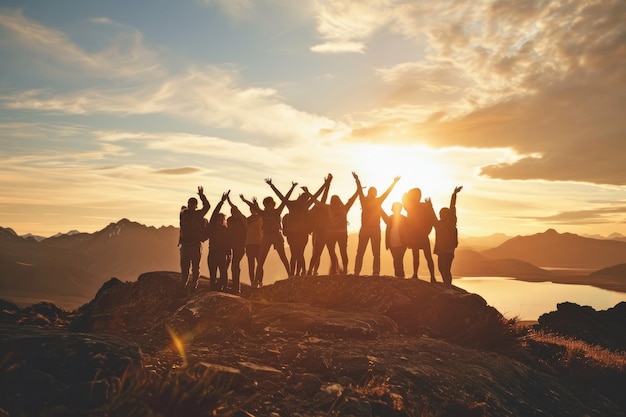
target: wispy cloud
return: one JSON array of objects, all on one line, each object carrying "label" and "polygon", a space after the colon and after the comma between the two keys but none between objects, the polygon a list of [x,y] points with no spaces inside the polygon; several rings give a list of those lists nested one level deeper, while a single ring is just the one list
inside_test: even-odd
[{"label": "wispy cloud", "polygon": [[389,20],[393,18],[392,7],[397,1],[391,0],[380,0],[373,2],[366,2],[355,0],[320,0],[314,2],[318,33],[326,42],[311,47],[312,52],[327,53],[363,53],[366,47],[366,41],[379,29],[386,26]]},{"label": "wispy cloud", "polygon": [[[95,53],[91,53],[77,46],[67,34],[56,29],[52,29],[25,17],[21,11],[13,9],[0,9],[0,29],[3,34],[3,43],[5,47],[19,49],[19,53],[31,61],[35,68],[40,65],[48,73],[54,72],[55,76],[64,76],[80,73],[81,77],[94,77],[107,79],[122,78],[135,78],[142,77],[148,74],[162,74],[158,59],[158,54],[145,47],[141,33],[131,28],[125,27],[112,33],[109,46]],[[98,18],[93,24],[112,23],[111,19]]]}]

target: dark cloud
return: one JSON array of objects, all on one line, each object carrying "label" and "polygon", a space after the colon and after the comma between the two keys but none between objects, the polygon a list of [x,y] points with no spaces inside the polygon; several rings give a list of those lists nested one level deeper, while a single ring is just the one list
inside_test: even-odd
[{"label": "dark cloud", "polygon": [[192,174],[201,171],[199,168],[191,167],[179,167],[181,168],[163,169],[155,171],[156,174],[173,175],[181,175]]}]

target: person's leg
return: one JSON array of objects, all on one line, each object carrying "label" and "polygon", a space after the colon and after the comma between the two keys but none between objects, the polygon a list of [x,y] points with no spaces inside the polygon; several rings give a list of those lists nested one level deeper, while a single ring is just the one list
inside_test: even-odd
[{"label": "person's leg", "polygon": [[296,236],[296,264],[295,275],[304,275],[306,272],[306,264],[305,260],[304,253],[305,248],[308,241],[308,233],[304,232],[298,232]]},{"label": "person's leg", "polygon": [[373,275],[376,276],[380,275],[380,260],[381,252],[380,254],[381,238],[381,234],[380,230],[372,230],[371,235],[371,245],[373,256]]},{"label": "person's leg", "polygon": [[404,254],[405,250],[405,247],[391,247],[390,250],[393,259],[394,273],[394,277],[404,278],[403,259]]},{"label": "person's leg", "polygon": [[255,270],[257,261],[259,257],[260,245],[252,244],[251,245],[247,245],[245,250],[248,264],[248,271],[249,275],[250,285],[254,288],[256,283]]},{"label": "person's leg", "polygon": [[218,260],[214,251],[209,250],[207,261],[209,271],[210,285],[210,291],[216,291],[219,289],[218,284],[217,273],[219,264],[219,260]]},{"label": "person's leg", "polygon": [[291,273],[290,272],[289,265],[286,255],[285,251],[284,246],[281,241],[279,245],[278,242],[274,244],[274,248],[277,252],[285,268],[287,274]]},{"label": "person's leg", "polygon": [[341,255],[343,268],[343,273],[346,274],[348,273],[348,267],[349,259],[347,249],[347,233],[342,233],[341,237],[338,238],[337,243],[338,241],[339,250]]},{"label": "person's leg", "polygon": [[201,253],[201,245],[199,242],[198,244],[190,247],[190,252],[192,271],[192,278],[191,283],[187,284],[189,288],[194,289],[197,287],[198,283],[200,267]]},{"label": "person's leg", "polygon": [[296,246],[294,235],[292,232],[286,233],[286,237],[290,252],[289,261],[289,268],[288,275],[291,276],[295,275],[296,267],[296,253],[295,255],[296,250],[295,246]]},{"label": "person's leg", "polygon": [[313,249],[309,267],[308,274],[313,275],[317,274],[322,251],[323,251],[323,241],[319,233],[313,233]]},{"label": "person's leg", "polygon": [[334,242],[331,242],[331,238],[329,234],[323,234],[324,245],[327,249],[329,255],[330,261],[330,265],[329,274],[338,274],[338,260],[337,256],[335,252],[335,246]]},{"label": "person's leg", "polygon": [[189,255],[189,252],[185,246],[180,246],[180,256],[181,278],[181,282],[186,288],[191,264],[191,259]]},{"label": "person's leg", "polygon": [[438,255],[438,268],[441,274],[444,285],[450,289],[452,280],[451,267],[454,256],[454,253],[443,253]]},{"label": "person's leg", "polygon": [[355,262],[354,274],[359,275],[361,271],[362,267],[364,253],[366,249],[368,243],[369,237],[365,229],[361,228],[359,233],[357,250]]},{"label": "person's leg", "polygon": [[232,292],[235,294],[239,294],[240,290],[240,276],[241,272],[240,263],[244,255],[244,246],[239,246],[233,249],[232,258],[231,272],[232,278]]},{"label": "person's leg", "polygon": [[413,271],[412,279],[413,278],[418,279],[418,273],[420,260],[419,255],[420,250],[419,247],[413,247],[412,250]]},{"label": "person's leg", "polygon": [[255,283],[257,287],[262,285],[263,278],[264,272],[263,267],[269,251],[271,245],[271,241],[264,239],[260,247],[259,257],[256,270],[255,279]]},{"label": "person's leg", "polygon": [[436,282],[435,275],[434,262],[432,256],[431,248],[429,239],[427,237],[426,239],[423,251],[424,251],[424,255],[426,259],[428,267],[430,273],[430,277],[431,283],[435,283]]},{"label": "person's leg", "polygon": [[218,287],[219,291],[226,292],[228,288],[228,269],[230,262],[230,255],[222,254],[219,259],[218,267],[219,271],[219,278]]}]

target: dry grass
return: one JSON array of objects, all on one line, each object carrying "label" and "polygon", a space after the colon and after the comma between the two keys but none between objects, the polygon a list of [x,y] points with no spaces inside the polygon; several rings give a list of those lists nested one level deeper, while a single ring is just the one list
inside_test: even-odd
[{"label": "dry grass", "polygon": [[539,332],[530,332],[526,337],[536,342],[551,344],[565,348],[566,352],[562,359],[566,364],[575,361],[582,361],[591,363],[596,366],[611,368],[621,371],[626,371],[626,352],[614,352],[600,346],[592,345],[580,340],[565,337],[549,333]]}]

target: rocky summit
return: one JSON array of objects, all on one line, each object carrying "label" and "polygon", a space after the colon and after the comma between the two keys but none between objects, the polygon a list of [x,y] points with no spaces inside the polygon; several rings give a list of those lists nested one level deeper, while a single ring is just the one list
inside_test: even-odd
[{"label": "rocky summit", "polygon": [[113,278],[104,284],[91,302],[70,313],[44,303],[23,310],[3,301],[0,332],[0,352],[3,390],[0,396],[0,414],[12,416],[48,415],[139,416],[481,416],[624,416],[624,398],[610,388],[626,383],[623,369],[610,374],[611,381],[603,391],[589,386],[588,373],[578,378],[566,374],[536,356],[520,342],[520,331],[477,295],[414,279],[344,275],[289,278],[255,290],[244,286],[241,296],[209,291],[205,283],[190,295],[182,288],[178,272],[150,272],[129,283]]}]

